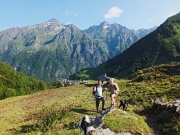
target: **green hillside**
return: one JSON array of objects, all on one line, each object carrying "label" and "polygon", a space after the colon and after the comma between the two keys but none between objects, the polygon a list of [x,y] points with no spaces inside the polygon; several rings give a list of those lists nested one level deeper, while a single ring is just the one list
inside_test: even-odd
[{"label": "green hillside", "polygon": [[104,74],[108,75],[109,76],[115,76],[119,78],[131,76],[129,75],[133,74],[137,70],[149,67],[156,65],[169,63],[174,62],[179,62],[180,60],[180,13],[176,14],[178,15],[173,16],[168,19],[160,26],[154,31],[138,41],[121,54],[94,68],[82,70],[82,71],[71,76],[71,78],[79,78],[83,77],[90,78],[94,78],[99,75]]},{"label": "green hillside", "polygon": [[28,76],[22,73],[16,72],[16,70],[10,66],[4,63],[0,62],[0,99],[3,99],[14,96],[18,96],[22,95],[31,94],[35,92],[37,92],[49,88],[47,87],[51,87],[47,84],[39,80]]},{"label": "green hillside", "polygon": [[[95,82],[91,81],[87,84],[82,84],[43,91],[26,96],[22,96],[0,100],[0,132],[6,135],[17,134],[34,134],[79,135],[79,129],[74,129],[73,126],[86,114],[93,117],[100,115],[96,113],[94,97],[92,95],[92,87]],[[111,113],[106,116],[103,120],[104,124],[104,128],[108,128],[116,133],[121,132],[129,132],[134,135],[138,135],[142,134],[147,135],[167,134],[179,135],[180,127],[180,119],[179,114],[168,112],[156,113],[149,99],[163,98],[168,105],[180,98],[180,75],[179,71],[180,63],[174,63],[172,64],[166,64],[140,70],[131,77],[131,80],[127,80],[117,79],[115,80],[121,90],[117,99],[117,105],[119,105],[119,99],[126,99],[129,104],[127,111],[122,111],[122,109],[116,109]],[[111,105],[108,92],[103,93],[106,100],[105,107],[107,108]]]}]

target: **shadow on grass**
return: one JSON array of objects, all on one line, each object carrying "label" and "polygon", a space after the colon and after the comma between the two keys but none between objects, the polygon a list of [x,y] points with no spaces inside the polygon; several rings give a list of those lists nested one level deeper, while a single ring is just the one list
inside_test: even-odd
[{"label": "shadow on grass", "polygon": [[92,87],[96,84],[83,84],[88,87]]},{"label": "shadow on grass", "polygon": [[162,134],[159,127],[159,124],[157,124],[157,119],[158,113],[156,113],[155,109],[151,107],[145,107],[142,109],[143,108],[135,110],[134,111],[135,113],[141,116],[145,116],[146,117],[145,121],[149,127],[153,130],[153,134],[157,135],[161,135]]},{"label": "shadow on grass", "polygon": [[96,112],[95,109],[89,110],[82,108],[75,108],[70,110],[81,114],[87,114],[92,112]]},{"label": "shadow on grass", "polygon": [[21,133],[27,133],[35,130],[35,125],[34,124],[32,125],[25,125],[21,126]]},{"label": "shadow on grass", "polygon": [[24,133],[31,133],[32,131],[36,131],[35,125],[33,124],[31,125],[24,125],[20,126],[21,129],[20,130],[14,129],[11,130],[11,132],[12,132],[16,135],[17,134],[18,135]]},{"label": "shadow on grass", "polygon": [[147,111],[147,109],[143,111],[146,111],[146,122],[151,129],[153,129],[155,135],[161,135],[165,134],[169,135],[171,134],[175,135],[179,135],[179,122],[178,124],[180,117],[180,115],[177,114],[171,111],[166,110],[162,110],[159,112],[157,112],[157,110],[153,108],[152,108]]}]

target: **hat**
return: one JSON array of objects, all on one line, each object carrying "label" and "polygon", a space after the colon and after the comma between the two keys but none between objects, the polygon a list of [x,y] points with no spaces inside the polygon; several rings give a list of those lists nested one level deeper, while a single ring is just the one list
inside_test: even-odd
[{"label": "hat", "polygon": [[115,78],[110,78],[110,80],[115,80]]},{"label": "hat", "polygon": [[87,134],[91,131],[95,131],[95,128],[92,126],[88,127],[87,128]]}]

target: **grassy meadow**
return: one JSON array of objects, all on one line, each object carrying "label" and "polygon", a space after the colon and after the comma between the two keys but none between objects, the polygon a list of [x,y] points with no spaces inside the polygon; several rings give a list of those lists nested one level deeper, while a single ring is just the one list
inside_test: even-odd
[{"label": "grassy meadow", "polygon": [[[79,84],[71,86],[54,89],[51,89],[35,93],[30,95],[14,97],[6,99],[0,101],[0,133],[5,135],[18,134],[27,134],[31,135],[38,134],[72,135],[79,135],[79,129],[74,129],[73,126],[86,114],[94,117],[98,115],[95,110],[95,102],[92,93],[92,87],[96,81],[91,81],[86,84]],[[117,98],[117,107],[119,104],[119,99],[125,99],[130,103],[126,112],[118,109],[107,115],[104,119],[104,127],[110,129],[115,132],[129,132],[134,135],[145,134],[143,135],[166,134],[170,134],[179,135],[180,127],[180,117],[178,114],[168,113],[161,113],[157,114],[153,109],[152,105],[150,102],[150,98],[162,98],[169,104],[180,98],[180,75],[170,75],[164,74],[158,70],[153,69],[153,72],[159,72],[152,75],[152,73],[150,69],[140,71],[129,80],[116,79],[116,83],[118,84],[120,91],[119,95]],[[104,96],[106,100],[105,106],[107,109],[110,105],[110,98],[108,92],[104,92]],[[165,69],[164,67],[160,67],[161,69]]]}]

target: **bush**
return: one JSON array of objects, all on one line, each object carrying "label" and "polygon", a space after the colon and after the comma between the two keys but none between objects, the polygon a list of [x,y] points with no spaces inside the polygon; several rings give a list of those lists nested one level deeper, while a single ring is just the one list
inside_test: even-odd
[{"label": "bush", "polygon": [[137,76],[136,81],[140,81],[139,82],[141,81],[146,80],[146,76],[144,74],[140,74],[142,75]]},{"label": "bush", "polygon": [[57,105],[53,105],[49,107],[43,107],[41,111],[40,109],[39,116],[40,114],[40,119],[38,121],[36,126],[40,129],[41,132],[45,133],[51,131],[56,125],[61,120],[65,114],[65,111],[63,110],[58,110],[56,106]]},{"label": "bush", "polygon": [[16,96],[16,90],[11,88],[5,88],[5,86],[2,90],[2,97],[1,98],[3,99],[11,97]]},{"label": "bush", "polygon": [[60,81],[55,81],[57,82],[53,82],[52,85],[57,88],[64,87],[64,84]]},{"label": "bush", "polygon": [[180,132],[180,121],[179,123],[180,116],[177,115],[172,113],[166,112],[162,113],[157,117],[157,122],[160,126],[160,128],[164,134],[169,134],[180,135],[177,133],[180,133],[179,130]]}]

